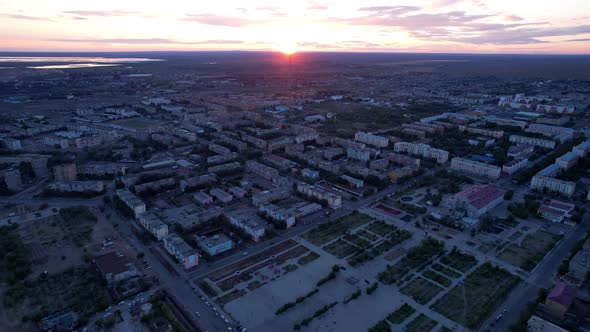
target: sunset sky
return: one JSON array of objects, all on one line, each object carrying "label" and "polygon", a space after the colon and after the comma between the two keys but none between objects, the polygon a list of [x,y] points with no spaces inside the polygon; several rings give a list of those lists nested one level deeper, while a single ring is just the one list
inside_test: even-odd
[{"label": "sunset sky", "polygon": [[77,51],[218,50],[350,51],[513,53],[590,53],[590,0],[462,0],[408,1],[384,0],[378,1],[316,0],[219,0],[215,1],[177,0],[154,1],[148,0],[103,0],[99,1],[41,0],[0,0],[0,51]]}]

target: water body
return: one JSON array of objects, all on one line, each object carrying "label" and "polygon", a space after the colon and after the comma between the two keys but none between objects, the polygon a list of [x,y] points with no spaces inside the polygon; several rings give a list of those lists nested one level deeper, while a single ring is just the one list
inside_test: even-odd
[{"label": "water body", "polygon": [[25,64],[40,64],[33,66],[28,66],[25,68],[32,69],[48,70],[51,69],[70,69],[83,68],[106,67],[120,66],[124,64],[133,63],[142,63],[158,61],[164,61],[166,60],[151,58],[139,58],[115,57],[111,58],[107,57],[75,56],[0,56],[0,63]]}]

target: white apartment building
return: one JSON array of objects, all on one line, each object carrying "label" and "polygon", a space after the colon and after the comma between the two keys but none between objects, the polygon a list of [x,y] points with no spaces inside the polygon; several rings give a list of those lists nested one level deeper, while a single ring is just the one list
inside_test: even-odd
[{"label": "white apartment building", "polygon": [[371,154],[370,150],[362,148],[358,148],[350,147],[347,150],[347,158],[362,161],[366,161],[370,160],[370,156]]},{"label": "white apartment building", "polygon": [[176,234],[172,234],[168,236],[163,238],[164,248],[181,263],[185,269],[189,269],[198,265],[198,254],[196,250],[195,250]]},{"label": "white apartment building", "polygon": [[279,207],[273,204],[261,204],[259,207],[259,212],[260,212],[274,220],[284,222],[287,228],[294,226],[296,221],[295,210],[297,209],[289,208],[287,209]]},{"label": "white apartment building", "polygon": [[451,169],[458,171],[464,172],[470,174],[479,176],[483,176],[492,179],[498,179],[501,174],[501,167],[496,166],[467,159],[456,157],[451,160]]},{"label": "white apartment building", "polygon": [[142,213],[146,212],[146,204],[142,201],[130,191],[126,189],[120,189],[116,191],[117,197],[122,201],[133,211],[135,218],[136,218]]},{"label": "white apartment building", "polygon": [[245,210],[234,210],[226,213],[226,215],[231,225],[232,225],[243,231],[252,238],[253,241],[257,242],[264,236],[265,232],[264,222],[257,216],[249,211]]},{"label": "white apartment building", "polygon": [[297,191],[308,197],[314,198],[323,201],[327,202],[328,206],[334,209],[340,208],[342,205],[342,200],[341,196],[337,195],[317,186],[304,183],[297,183]]},{"label": "white apartment building", "polygon": [[576,153],[579,157],[583,157],[587,156],[590,151],[590,140],[587,140],[579,144],[572,149],[572,152]]},{"label": "white apartment building", "polygon": [[394,144],[394,152],[402,152],[423,157],[423,158],[434,159],[439,163],[447,163],[449,155],[448,151],[443,150],[439,149],[433,148],[429,145],[420,143],[399,142]]},{"label": "white apartment building", "polygon": [[387,138],[369,133],[365,132],[357,132],[355,135],[355,140],[359,142],[371,145],[378,147],[383,148],[387,147],[388,145],[389,140]]},{"label": "white apartment building", "polygon": [[510,135],[509,140],[510,142],[515,143],[525,144],[542,147],[545,148],[554,149],[556,145],[555,141],[537,138],[518,135]]},{"label": "white apartment building", "polygon": [[168,225],[164,223],[161,219],[151,212],[146,212],[139,215],[139,219],[140,224],[154,236],[157,240],[161,240],[164,237],[168,235]]}]

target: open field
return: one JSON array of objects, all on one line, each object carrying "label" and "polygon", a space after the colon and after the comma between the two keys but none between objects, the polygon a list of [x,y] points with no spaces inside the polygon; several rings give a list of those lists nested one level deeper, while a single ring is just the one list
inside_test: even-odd
[{"label": "open field", "polygon": [[432,308],[447,317],[472,329],[477,329],[484,320],[503,302],[510,292],[518,283],[520,279],[501,268],[493,266],[489,263],[484,263],[465,278],[464,283],[456,286],[435,303]]},{"label": "open field", "polygon": [[463,253],[458,250],[454,249],[446,255],[441,258],[440,262],[448,266],[464,273],[477,264],[477,260],[474,256],[464,253]]},{"label": "open field", "polygon": [[409,250],[405,257],[400,260],[396,265],[387,265],[386,269],[378,275],[380,281],[386,284],[400,283],[405,275],[413,269],[418,269],[429,264],[436,257],[444,253],[444,243],[428,236],[417,246]]},{"label": "open field", "polygon": [[337,238],[342,235],[347,231],[363,225],[372,220],[372,218],[366,215],[357,212],[339,219],[335,221],[323,224],[302,235],[303,238],[317,246],[320,246]]},{"label": "open field", "polygon": [[499,255],[500,258],[515,266],[517,266],[525,270],[530,271],[534,268],[553,247],[560,237],[543,231],[537,231],[536,233],[527,235],[520,244],[513,243],[504,248],[504,249]]},{"label": "open field", "polygon": [[421,314],[418,316],[413,320],[409,323],[407,325],[405,331],[408,332],[426,332],[431,331],[438,325],[437,322],[431,319],[425,315]]},{"label": "open field", "polygon": [[400,324],[413,314],[416,310],[414,308],[407,304],[403,304],[402,306],[395,311],[388,315],[387,318],[388,321],[393,324]]},{"label": "open field", "polygon": [[411,297],[417,302],[423,305],[427,304],[431,299],[444,289],[427,280],[421,277],[417,277],[404,287],[401,290],[402,293]]},{"label": "open field", "polygon": [[78,267],[69,269],[57,274],[51,274],[18,284],[8,289],[5,298],[5,306],[17,316],[37,317],[47,315],[68,307],[77,312],[88,315],[105,308],[110,304],[111,299],[98,274],[89,267]]}]

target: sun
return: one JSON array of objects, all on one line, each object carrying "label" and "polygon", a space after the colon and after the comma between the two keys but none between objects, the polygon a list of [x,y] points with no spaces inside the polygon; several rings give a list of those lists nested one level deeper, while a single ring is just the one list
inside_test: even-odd
[{"label": "sun", "polygon": [[277,50],[286,55],[291,55],[297,52],[298,51],[297,47],[297,43],[293,42],[286,42],[278,45]]}]

